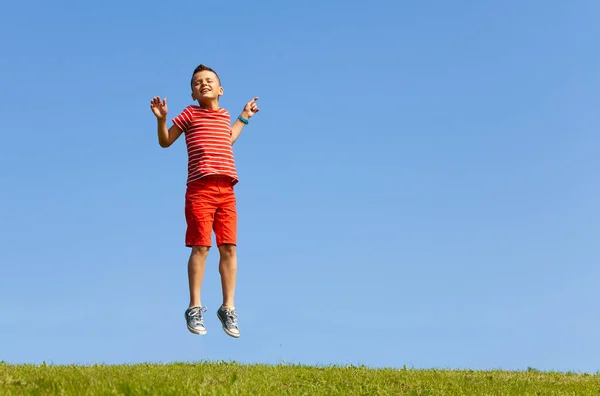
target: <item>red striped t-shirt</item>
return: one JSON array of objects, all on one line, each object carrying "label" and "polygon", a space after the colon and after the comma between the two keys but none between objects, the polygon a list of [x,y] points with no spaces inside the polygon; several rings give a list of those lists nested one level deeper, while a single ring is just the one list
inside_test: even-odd
[{"label": "red striped t-shirt", "polygon": [[238,181],[231,141],[231,134],[230,115],[228,111],[222,108],[215,110],[206,109],[196,105],[189,105],[172,121],[186,134],[186,143],[188,154],[188,174],[187,183],[198,180],[209,175],[222,175],[231,176],[235,185]]}]

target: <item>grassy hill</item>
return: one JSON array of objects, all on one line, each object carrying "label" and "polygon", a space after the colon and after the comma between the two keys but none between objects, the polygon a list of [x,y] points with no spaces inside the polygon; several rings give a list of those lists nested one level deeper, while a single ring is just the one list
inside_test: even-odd
[{"label": "grassy hill", "polygon": [[0,362],[0,395],[19,395],[23,394],[44,395],[58,394],[67,395],[247,395],[495,395],[600,395],[600,375],[548,372],[531,370],[520,372],[494,371],[394,369],[372,369],[364,367],[314,367],[290,365],[242,365],[234,363],[162,364],[71,366],[39,365],[13,365]]}]

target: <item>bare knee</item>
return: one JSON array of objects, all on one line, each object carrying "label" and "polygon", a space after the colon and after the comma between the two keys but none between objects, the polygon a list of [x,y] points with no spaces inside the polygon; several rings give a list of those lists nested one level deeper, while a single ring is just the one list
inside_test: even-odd
[{"label": "bare knee", "polygon": [[224,244],[219,246],[219,250],[220,254],[223,259],[227,259],[234,258],[236,255],[236,245],[230,244]]},{"label": "bare knee", "polygon": [[192,248],[191,255],[194,256],[198,256],[204,258],[207,256],[209,251],[210,247],[206,246],[193,246]]}]

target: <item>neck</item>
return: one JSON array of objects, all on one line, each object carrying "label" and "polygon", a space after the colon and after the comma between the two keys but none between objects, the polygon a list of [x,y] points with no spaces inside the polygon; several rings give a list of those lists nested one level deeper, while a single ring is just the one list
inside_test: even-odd
[{"label": "neck", "polygon": [[200,107],[211,110],[215,110],[219,109],[219,105],[218,100],[214,99],[216,100],[211,100],[206,102],[202,102],[198,101]]}]

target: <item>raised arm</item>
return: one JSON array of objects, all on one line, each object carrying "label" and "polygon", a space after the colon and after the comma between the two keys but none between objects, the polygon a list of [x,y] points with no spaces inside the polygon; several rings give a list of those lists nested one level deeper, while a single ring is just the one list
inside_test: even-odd
[{"label": "raised arm", "polygon": [[[248,102],[247,102],[241,114],[241,117],[248,120],[259,111],[259,109],[256,103],[259,97],[255,97]],[[242,121],[238,118],[232,126],[231,131],[232,131],[231,138],[231,144],[233,145],[239,136],[246,123]]]},{"label": "raised arm", "polygon": [[151,109],[157,119],[158,142],[161,147],[166,148],[172,145],[179,137],[182,133],[182,130],[177,125],[173,125],[171,128],[167,128],[167,113],[168,115],[167,99],[165,98],[161,101],[160,97],[156,97],[151,100]]}]

